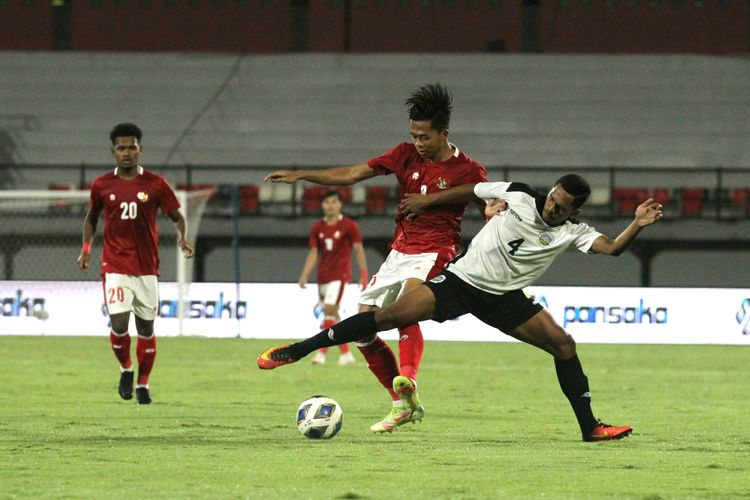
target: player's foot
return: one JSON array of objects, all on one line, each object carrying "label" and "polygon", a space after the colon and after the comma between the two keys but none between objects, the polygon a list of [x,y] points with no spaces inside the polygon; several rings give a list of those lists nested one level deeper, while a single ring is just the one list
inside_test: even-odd
[{"label": "player's foot", "polygon": [[270,370],[280,366],[293,363],[298,360],[291,357],[290,350],[290,345],[285,346],[282,346],[268,349],[261,354],[257,359],[257,364],[260,369]]},{"label": "player's foot", "polygon": [[136,387],[136,400],[137,404],[142,405],[152,404],[152,401],[148,387]]},{"label": "player's foot", "polygon": [[405,408],[412,410],[414,412],[421,412],[422,416],[424,413],[424,409],[421,404],[417,393],[416,382],[405,376],[399,375],[393,379],[392,385],[393,391],[397,393],[403,402]]},{"label": "player's foot", "polygon": [[583,440],[588,442],[605,441],[625,438],[632,433],[633,430],[631,426],[612,426],[599,421],[598,424],[588,435],[583,435]]},{"label": "player's foot", "polygon": [[118,391],[121,398],[125,400],[130,400],[133,396],[133,388],[134,370],[129,370],[127,371],[122,371],[119,382]]},{"label": "player's foot", "polygon": [[424,414],[424,410],[421,406],[414,410],[398,407],[393,407],[388,415],[384,419],[370,427],[370,431],[377,433],[392,433],[400,426],[409,422],[414,422],[421,421]]},{"label": "player's foot", "polygon": [[351,351],[348,352],[344,353],[343,353],[339,356],[338,361],[338,365],[341,366],[345,366],[352,365],[356,363],[356,361]]},{"label": "player's foot", "polygon": [[326,356],[323,352],[319,351],[317,351],[312,360],[312,364],[315,365],[324,365],[326,362]]}]

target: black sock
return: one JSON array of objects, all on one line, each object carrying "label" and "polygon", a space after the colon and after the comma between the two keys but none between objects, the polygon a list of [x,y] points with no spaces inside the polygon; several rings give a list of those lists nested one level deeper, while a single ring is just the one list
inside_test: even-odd
[{"label": "black sock", "polygon": [[583,371],[577,355],[569,359],[565,360],[555,359],[556,372],[561,389],[570,402],[582,432],[586,436],[598,424],[591,409],[591,396],[589,390],[588,380]]},{"label": "black sock", "polygon": [[[334,325],[330,328],[322,331],[314,336],[290,346],[290,353],[293,358],[297,360],[322,347],[328,347],[347,343],[370,337],[378,331],[374,317],[375,311],[370,311],[354,315]],[[332,335],[328,334],[332,331]]]}]

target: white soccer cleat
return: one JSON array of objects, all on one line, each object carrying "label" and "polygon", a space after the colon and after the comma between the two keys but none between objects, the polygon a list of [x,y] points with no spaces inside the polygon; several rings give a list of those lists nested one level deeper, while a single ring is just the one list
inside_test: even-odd
[{"label": "white soccer cleat", "polygon": [[356,361],[351,351],[345,353],[343,353],[339,356],[338,361],[338,365],[341,366],[355,365]]},{"label": "white soccer cleat", "polygon": [[318,351],[314,356],[312,360],[312,364],[315,365],[324,365],[326,362],[326,354],[322,352]]}]

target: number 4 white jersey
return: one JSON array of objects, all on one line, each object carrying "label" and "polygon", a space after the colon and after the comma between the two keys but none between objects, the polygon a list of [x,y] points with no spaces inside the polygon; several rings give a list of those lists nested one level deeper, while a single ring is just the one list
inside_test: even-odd
[{"label": "number 4 white jersey", "polygon": [[477,196],[486,200],[501,198],[507,202],[507,208],[502,214],[494,216],[472,240],[465,254],[449,265],[448,270],[475,287],[490,293],[501,294],[529,286],[542,275],[558,255],[570,249],[577,249],[585,254],[589,251],[595,239],[602,235],[587,224],[568,221],[558,226],[550,226],[542,220],[541,212],[545,198],[523,183],[488,182],[476,184],[474,191]]}]

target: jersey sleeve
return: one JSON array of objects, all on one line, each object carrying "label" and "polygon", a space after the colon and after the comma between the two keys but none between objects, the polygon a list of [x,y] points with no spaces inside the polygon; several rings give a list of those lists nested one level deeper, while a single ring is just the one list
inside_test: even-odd
[{"label": "jersey sleeve", "polygon": [[180,204],[174,192],[171,187],[165,179],[161,178],[159,185],[159,205],[163,213],[168,213],[180,208]]},{"label": "jersey sleeve", "polygon": [[575,237],[571,245],[573,247],[584,253],[590,253],[593,242],[599,237],[603,235],[592,227],[584,223],[575,224]]},{"label": "jersey sleeve", "polygon": [[367,162],[369,167],[376,171],[380,175],[386,175],[394,173],[400,170],[403,163],[405,142],[395,147],[376,157],[371,159]]},{"label": "jersey sleeve", "polygon": [[499,198],[507,191],[511,184],[508,182],[480,182],[474,186],[474,194],[481,199],[487,200]]}]

